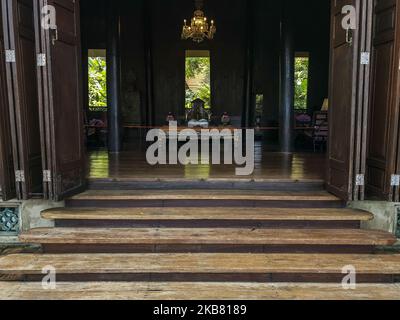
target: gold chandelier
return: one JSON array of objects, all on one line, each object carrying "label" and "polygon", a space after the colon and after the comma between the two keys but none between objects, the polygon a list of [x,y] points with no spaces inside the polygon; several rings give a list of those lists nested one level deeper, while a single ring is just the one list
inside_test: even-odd
[{"label": "gold chandelier", "polygon": [[208,25],[207,18],[202,10],[203,6],[203,0],[196,0],[196,9],[194,13],[194,17],[192,18],[190,26],[187,25],[187,21],[185,18],[182,34],[182,39],[185,40],[192,38],[194,42],[200,43],[204,41],[204,39],[213,39],[216,32],[216,27],[213,20],[211,20],[211,25]]}]

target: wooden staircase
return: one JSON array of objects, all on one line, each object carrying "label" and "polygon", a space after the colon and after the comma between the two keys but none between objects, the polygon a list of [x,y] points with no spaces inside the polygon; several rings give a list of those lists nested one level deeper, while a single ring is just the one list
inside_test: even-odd
[{"label": "wooden staircase", "polygon": [[[110,191],[93,190],[67,200],[67,208],[46,210],[41,214],[44,219],[54,220],[55,228],[34,229],[19,236],[23,243],[42,244],[43,254],[15,254],[0,258],[0,298],[59,298],[196,299],[352,299],[400,299],[400,287],[396,284],[400,271],[400,254],[376,254],[375,247],[393,245],[396,241],[395,237],[385,232],[360,229],[361,223],[373,219],[370,213],[345,208],[339,199],[322,191],[284,192],[280,191],[208,190],[140,190]],[[57,272],[58,289],[51,293],[41,290],[42,271],[45,266],[53,266]],[[352,294],[341,287],[344,268],[350,266],[356,268],[358,288]]]}]

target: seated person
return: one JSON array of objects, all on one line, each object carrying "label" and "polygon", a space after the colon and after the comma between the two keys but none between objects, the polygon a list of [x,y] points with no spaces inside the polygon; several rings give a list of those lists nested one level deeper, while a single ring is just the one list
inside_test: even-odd
[{"label": "seated person", "polygon": [[166,120],[167,124],[171,123],[169,122],[174,122],[175,120],[175,119],[174,115],[170,112],[169,112],[167,117]]},{"label": "seated person", "polygon": [[197,99],[192,102],[192,106],[191,109],[187,110],[186,114],[186,118],[188,122],[188,126],[191,128],[197,127],[208,128],[209,124],[209,120],[210,114],[205,108],[205,103],[202,99]]},{"label": "seated person", "polygon": [[231,119],[228,113],[226,112],[225,111],[221,119],[221,122],[223,126],[227,126],[230,125],[231,121]]}]

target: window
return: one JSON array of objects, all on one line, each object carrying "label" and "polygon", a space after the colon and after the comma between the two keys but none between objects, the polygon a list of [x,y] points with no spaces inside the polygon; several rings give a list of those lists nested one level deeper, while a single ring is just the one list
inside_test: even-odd
[{"label": "window", "polygon": [[107,79],[106,54],[106,50],[96,50],[92,49],[94,50],[89,50],[88,59],[88,82],[89,107],[90,111],[107,111]]},{"label": "window", "polygon": [[306,111],[308,106],[308,92],[309,70],[309,53],[297,53],[295,57],[295,74],[294,78],[295,90],[295,95],[294,106],[296,110],[302,110]]},{"label": "window", "polygon": [[211,91],[210,76],[211,72],[210,55],[210,51],[198,50],[192,51],[186,51],[185,76],[186,89],[185,98],[185,108],[190,109],[193,101],[197,99],[201,99],[205,104],[205,109],[211,109]]}]

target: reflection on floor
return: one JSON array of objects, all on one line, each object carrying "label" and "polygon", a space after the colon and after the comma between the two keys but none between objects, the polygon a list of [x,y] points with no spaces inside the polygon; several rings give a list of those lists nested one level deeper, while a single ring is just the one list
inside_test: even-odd
[{"label": "reflection on floor", "polygon": [[264,151],[261,144],[256,147],[255,154],[255,169],[253,175],[249,176],[235,176],[236,165],[163,165],[152,166],[147,163],[145,150],[132,152],[123,152],[119,154],[110,154],[106,151],[93,151],[89,153],[89,174],[91,179],[117,179],[121,180],[130,179],[158,179],[162,180],[175,179],[201,180],[236,179],[279,180],[323,180],[325,175],[325,155],[320,153],[295,153],[289,154],[268,152]]}]

